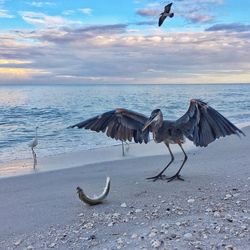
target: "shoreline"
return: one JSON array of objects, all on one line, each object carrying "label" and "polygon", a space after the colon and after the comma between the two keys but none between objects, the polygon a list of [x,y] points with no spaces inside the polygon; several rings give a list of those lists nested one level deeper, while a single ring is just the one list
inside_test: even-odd
[{"label": "shoreline", "polygon": [[[142,144],[130,143],[128,147],[126,144],[124,144],[125,156],[122,155],[122,144],[85,150],[76,151],[49,156],[38,158],[38,163],[35,170],[33,167],[33,159],[19,160],[0,165],[0,178],[6,178],[14,176],[19,176],[29,174],[33,174],[52,171],[59,170],[67,169],[94,164],[102,163],[106,162],[119,161],[150,156],[169,155],[169,153],[164,145],[165,144],[157,144],[152,140],[147,144]],[[196,147],[192,145],[192,142],[188,141],[185,144],[185,149],[187,152],[191,150],[196,150]],[[178,153],[182,151],[175,145],[172,146],[173,150]]]},{"label": "shoreline", "polygon": [[[166,155],[170,155],[166,148],[162,143],[157,144],[152,140],[147,144],[137,144],[133,142],[129,143],[129,147],[124,143],[125,152],[125,156],[122,156],[122,148],[121,144],[113,145],[105,147],[101,147],[76,151],[47,156],[45,156],[40,158],[38,154],[38,163],[35,170],[33,167],[33,159],[16,160],[0,164],[0,179],[15,176],[19,176],[29,174],[34,174],[47,171],[52,171],[56,170],[72,168],[92,164],[113,161],[130,159],[143,157],[147,156]],[[184,150],[188,152],[191,150],[198,150],[198,148],[194,146],[192,142],[187,139],[184,145]],[[250,126],[250,122],[243,122],[245,123],[236,124],[241,130]],[[170,145],[174,152],[181,152],[181,150],[175,145]]]}]

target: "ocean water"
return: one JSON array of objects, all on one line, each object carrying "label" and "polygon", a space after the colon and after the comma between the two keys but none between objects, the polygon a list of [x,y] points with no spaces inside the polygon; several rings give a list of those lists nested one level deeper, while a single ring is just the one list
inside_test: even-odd
[{"label": "ocean water", "polygon": [[0,85],[0,164],[10,161],[31,158],[31,153],[27,143],[34,138],[35,132],[35,127],[39,126],[38,133],[39,144],[36,150],[40,157],[61,153],[106,146],[121,143],[107,137],[102,133],[98,133],[86,130],[72,129],[67,129],[67,127],[98,114],[120,107],[126,108],[149,115],[153,109],[160,108],[163,112],[165,119],[176,119],[185,113],[189,105],[189,100],[193,98],[199,98],[207,102],[234,123],[238,124],[241,123],[250,122],[250,85],[228,85],[65,85],[28,86],[8,85]]}]

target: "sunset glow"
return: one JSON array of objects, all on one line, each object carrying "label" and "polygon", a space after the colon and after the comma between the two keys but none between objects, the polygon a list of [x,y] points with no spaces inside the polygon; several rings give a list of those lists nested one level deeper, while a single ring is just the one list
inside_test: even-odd
[{"label": "sunset glow", "polygon": [[232,0],[178,0],[173,2],[172,10],[175,14],[173,19],[168,18],[161,27],[158,27],[158,17],[167,2],[161,1],[139,0],[122,1],[110,0],[105,2],[94,0],[64,2],[56,1],[32,1],[18,2],[14,5],[9,1],[2,0],[0,4],[0,19],[2,23],[0,33],[0,83],[60,83],[68,84],[73,83],[156,83],[160,84],[169,83],[250,83],[250,77],[249,52],[250,48],[250,26],[249,19],[250,5],[241,0],[236,2]]}]

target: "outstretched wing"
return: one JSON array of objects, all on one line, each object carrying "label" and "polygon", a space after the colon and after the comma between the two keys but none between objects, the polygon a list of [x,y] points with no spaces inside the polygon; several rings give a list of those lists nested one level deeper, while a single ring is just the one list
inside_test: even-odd
[{"label": "outstretched wing", "polygon": [[196,146],[206,147],[210,143],[220,137],[224,137],[228,135],[235,134],[240,135],[240,134],[244,135],[244,133],[227,119],[221,114],[206,103],[200,100],[192,99],[188,110],[183,116],[176,121],[176,124],[179,129],[182,130],[186,137],[192,141],[193,141]]},{"label": "outstretched wing", "polygon": [[166,15],[165,17],[162,13],[159,19],[158,26],[160,27],[166,18]]},{"label": "outstretched wing", "polygon": [[120,108],[110,111],[106,112],[102,114],[76,124],[70,127],[71,129],[75,127],[89,129],[93,131],[106,133],[106,135],[117,140],[126,141],[132,141],[133,138],[136,143],[140,143],[145,142],[146,144],[149,140],[149,128],[141,132],[144,125],[148,118],[142,114],[132,111],[125,109]]},{"label": "outstretched wing", "polygon": [[171,9],[172,3],[169,3],[169,4],[165,6],[164,11],[164,12],[169,13]]}]

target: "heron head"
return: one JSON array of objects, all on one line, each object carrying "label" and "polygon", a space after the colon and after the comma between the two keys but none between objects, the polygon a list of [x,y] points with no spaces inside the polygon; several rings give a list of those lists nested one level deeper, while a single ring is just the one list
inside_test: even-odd
[{"label": "heron head", "polygon": [[150,125],[154,122],[156,122],[161,119],[162,119],[162,113],[160,109],[156,109],[152,111],[150,116],[148,120],[146,122],[142,130],[143,131]]},{"label": "heron head", "polygon": [[82,192],[82,189],[78,186],[76,189],[78,194]]}]

